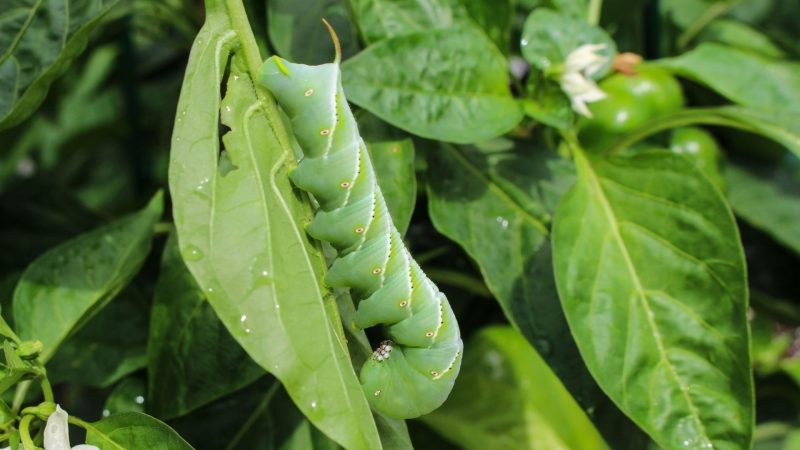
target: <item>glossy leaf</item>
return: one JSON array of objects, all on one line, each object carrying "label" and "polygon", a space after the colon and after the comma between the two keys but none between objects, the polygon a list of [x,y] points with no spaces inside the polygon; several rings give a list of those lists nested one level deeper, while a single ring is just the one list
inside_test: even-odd
[{"label": "glossy leaf", "polygon": [[148,365],[148,406],[150,411],[165,419],[177,417],[247,385],[264,375],[264,370],[254,362],[233,338],[218,318],[181,258],[175,237],[171,235],[165,246],[153,304],[147,353]]},{"label": "glossy leaf", "polygon": [[419,32],[425,32],[433,29],[450,27],[466,18],[466,13],[457,0],[349,0],[350,6],[363,39],[370,45],[383,39],[404,34]]},{"label": "glossy leaf", "polygon": [[144,209],[111,224],[81,235],[48,251],[32,263],[24,273],[14,293],[13,308],[16,330],[21,339],[40,339],[45,347],[40,359],[47,361],[66,337],[85,323],[119,293],[137,273],[150,249],[154,225],[161,216],[163,205],[162,194],[158,192]]},{"label": "glossy leaf", "polygon": [[69,382],[86,386],[107,387],[123,377],[146,366],[147,329],[148,325],[149,301],[137,290],[129,286],[76,333],[64,341],[47,365],[49,377],[52,383]]},{"label": "glossy leaf", "polygon": [[334,54],[334,49],[327,29],[323,26],[322,19],[324,18],[333,26],[342,44],[343,57],[347,58],[359,51],[357,30],[349,18],[347,0],[272,0],[267,3],[268,33],[277,54],[285,59],[306,64],[319,64],[332,62]]},{"label": "glossy leaf", "polygon": [[663,448],[747,449],[751,444],[754,409],[747,320],[747,290],[743,253],[733,217],[719,193],[687,160],[667,152],[643,153],[630,158],[590,159],[577,149],[575,155],[579,181],[563,199],[557,211],[553,231],[554,265],[559,294],[571,329],[586,364],[604,391]]},{"label": "glossy leaf", "polygon": [[609,448],[584,412],[542,358],[515,329],[505,326],[483,328],[466,346],[462,371],[451,396],[441,408],[422,418],[425,423],[466,450],[510,450],[527,449],[531,450],[604,449]]},{"label": "glossy leaf", "polygon": [[570,164],[541,148],[521,148],[488,156],[462,148],[443,146],[428,153],[428,203],[431,219],[437,230],[460,245],[476,261],[488,288],[497,299],[506,316],[537,349],[581,401],[592,402],[596,387],[582,363],[572,339],[557,295],[552,269],[549,235],[550,212],[560,197],[570,186],[574,177]]},{"label": "glossy leaf", "polygon": [[[183,258],[223,324],[254,361],[278,377],[303,413],[329,436],[351,449],[381,448],[373,418],[349,358],[343,339],[333,294],[320,287],[325,263],[321,252],[310,243],[301,225],[312,218],[309,204],[295,193],[286,172],[294,160],[290,144],[273,130],[282,128],[278,117],[267,118],[253,89],[253,82],[241,66],[238,54],[232,62],[224,101],[208,93],[219,92],[226,61],[235,39],[222,10],[210,9],[204,28],[195,40],[182,89],[173,136],[170,169],[170,183],[179,245]],[[223,137],[225,152],[220,163],[218,124],[221,110],[223,124],[231,130]]]},{"label": "glossy leaf", "polygon": [[800,255],[800,194],[800,183],[791,180],[791,175],[779,170],[759,171],[732,164],[728,164],[725,169],[724,174],[728,188],[727,193],[729,202],[735,213],[751,225],[764,231]]},{"label": "glossy leaf", "polygon": [[535,67],[543,71],[554,69],[558,64],[563,64],[569,54],[580,46],[587,44],[603,44],[607,47],[598,53],[608,58],[607,64],[593,76],[598,79],[604,75],[611,67],[611,62],[616,52],[616,45],[607,33],[600,28],[588,24],[585,20],[571,17],[545,8],[537,8],[529,15],[524,24],[522,32],[521,45],[522,55]]},{"label": "glossy leaf", "polygon": [[[769,110],[780,109],[794,111],[795,122],[800,115],[799,109],[800,99],[800,63],[774,59],[715,43],[703,43],[696,48],[677,57],[661,60],[659,64],[682,76],[689,78],[705,85],[738,104]],[[736,68],[736,76],[731,76],[731,68]]]},{"label": "glossy leaf", "polygon": [[409,139],[381,142],[367,142],[367,147],[376,172],[377,180],[385,199],[391,216],[398,231],[404,235],[410,222],[417,196],[417,187],[414,163],[414,148],[413,141]]},{"label": "glossy leaf", "polygon": [[97,446],[101,450],[190,450],[193,448],[168,426],[159,420],[145,414],[134,412],[126,412],[113,415],[87,426],[86,444]]},{"label": "glossy leaf", "polygon": [[516,0],[461,0],[469,15],[486,34],[490,37],[495,44],[502,52],[507,54],[511,47],[511,34],[513,26],[513,19]]},{"label": "glossy leaf", "polygon": [[786,56],[782,49],[776,45],[764,34],[760,31],[738,21],[722,19],[723,20],[716,20],[709,24],[700,36],[701,40],[714,42],[743,50],[747,50],[755,52],[765,57],[778,58],[782,58]]},{"label": "glossy leaf", "polygon": [[129,377],[117,384],[106,399],[103,408],[103,417],[126,412],[134,412],[143,413],[145,408],[145,395],[146,385],[142,379],[135,377]]},{"label": "glossy leaf", "polygon": [[5,0],[0,6],[0,60],[0,130],[16,125],[35,111],[44,99],[52,82],[63,73],[86,46],[90,33],[100,23],[102,18],[118,1],[114,0],[68,0],[61,2],[50,2],[27,0]]},{"label": "glossy leaf", "polygon": [[518,124],[521,119],[521,110],[511,95],[508,85],[507,63],[504,57],[483,33],[472,27],[435,29],[428,32],[402,35],[382,41],[370,47],[344,63],[342,67],[345,90],[349,100],[395,126],[420,136],[449,142],[468,143],[489,139],[503,134]]}]

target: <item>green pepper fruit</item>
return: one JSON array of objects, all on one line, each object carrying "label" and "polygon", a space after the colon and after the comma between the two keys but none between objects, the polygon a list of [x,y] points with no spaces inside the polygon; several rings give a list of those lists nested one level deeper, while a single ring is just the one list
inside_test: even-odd
[{"label": "green pepper fruit", "polygon": [[721,151],[716,141],[712,135],[704,129],[696,127],[680,127],[672,130],[670,137],[670,148],[672,152],[683,155],[690,159],[711,181],[721,189],[724,189],[724,183],[720,173]]},{"label": "green pepper fruit", "polygon": [[590,149],[601,149],[610,145],[624,134],[636,129],[654,118],[677,111],[684,106],[685,100],[680,85],[676,79],[666,71],[655,67],[639,66],[635,75],[617,73],[603,80],[598,86],[608,95],[605,99],[589,104],[593,117],[582,120],[580,135],[581,144]]}]

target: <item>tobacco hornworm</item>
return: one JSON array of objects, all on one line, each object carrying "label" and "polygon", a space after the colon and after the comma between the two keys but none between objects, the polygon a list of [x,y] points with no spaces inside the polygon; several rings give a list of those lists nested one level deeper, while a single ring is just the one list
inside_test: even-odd
[{"label": "tobacco hornworm", "polygon": [[276,56],[270,57],[261,68],[260,82],[270,90],[289,117],[304,156],[289,176],[296,186],[312,194],[319,204],[319,209],[306,231],[310,236],[330,243],[339,252],[324,280],[331,287],[348,287],[354,299],[359,300],[355,325],[361,328],[384,324],[392,341],[383,341],[360,370],[360,380],[367,397],[375,410],[390,417],[411,418],[425,414],[439,407],[448,397],[460,368],[463,347],[457,322],[446,298],[422,271],[407,249],[390,216],[365,145],[359,134],[355,120],[345,98],[341,83],[339,42],[327,23],[336,47],[336,57],[333,63],[314,66],[291,63]]}]

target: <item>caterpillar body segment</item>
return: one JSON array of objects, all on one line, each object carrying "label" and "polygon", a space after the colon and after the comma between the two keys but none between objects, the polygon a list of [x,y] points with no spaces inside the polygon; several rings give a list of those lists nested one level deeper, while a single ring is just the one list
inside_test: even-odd
[{"label": "caterpillar body segment", "polygon": [[440,406],[448,397],[459,371],[463,349],[457,322],[446,298],[424,273],[406,248],[390,216],[365,145],[358,132],[356,122],[344,97],[338,62],[316,66],[294,64],[273,55],[261,68],[260,82],[271,91],[290,119],[304,156],[290,176],[295,185],[313,195],[319,204],[319,209],[306,231],[314,238],[328,242],[339,252],[324,279],[329,286],[350,288],[351,295],[359,301],[355,325],[363,328],[385,325],[391,341],[384,341],[361,368],[360,381],[375,411],[394,418],[413,418],[430,412]]}]

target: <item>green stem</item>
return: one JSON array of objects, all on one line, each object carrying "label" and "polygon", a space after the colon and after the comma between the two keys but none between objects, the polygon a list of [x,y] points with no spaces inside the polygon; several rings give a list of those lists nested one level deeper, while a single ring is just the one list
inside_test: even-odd
[{"label": "green stem", "polygon": [[269,91],[262,87],[258,82],[260,70],[263,61],[259,49],[248,20],[245,8],[241,0],[224,0],[231,24],[238,37],[248,70],[258,97],[262,104],[271,126],[279,142],[283,148],[290,152],[292,148],[287,130],[284,126],[275,100]]},{"label": "green stem", "polygon": [[12,404],[12,410],[14,413],[18,413],[25,399],[28,390],[31,384],[30,380],[20,382],[17,386]]},{"label": "green stem", "polygon": [[718,17],[726,12],[734,5],[739,2],[717,2],[713,4],[700,16],[678,37],[677,42],[678,49],[685,49],[698,34],[709,24]]},{"label": "green stem", "polygon": [[603,0],[590,0],[588,8],[587,20],[590,25],[598,25],[599,23],[602,8]]},{"label": "green stem", "polygon": [[153,234],[156,235],[168,234],[172,231],[173,225],[171,222],[157,222],[153,227]]},{"label": "green stem", "polygon": [[755,128],[741,121],[733,119],[722,117],[713,109],[700,108],[684,110],[672,115],[651,121],[639,128],[626,135],[603,152],[607,154],[616,154],[624,150],[634,144],[650,136],[672,128],[696,124],[724,126],[752,132],[757,132]]},{"label": "green stem", "polygon": [[51,385],[46,375],[43,375],[40,382],[41,387],[44,399],[46,402],[55,403],[54,397],[54,393]]},{"label": "green stem", "polygon": [[19,429],[22,446],[23,450],[36,450],[37,448],[30,436],[30,425],[31,421],[36,417],[32,415],[25,415],[20,422]]}]

